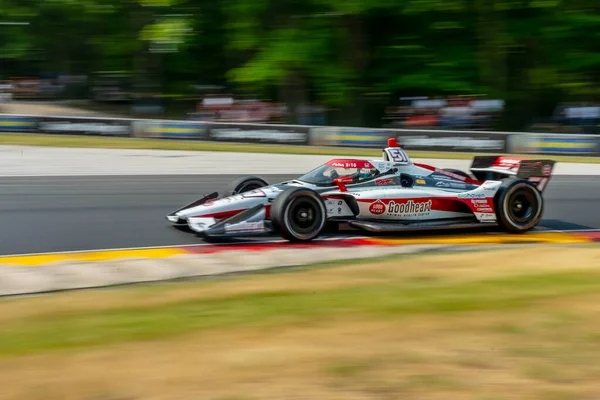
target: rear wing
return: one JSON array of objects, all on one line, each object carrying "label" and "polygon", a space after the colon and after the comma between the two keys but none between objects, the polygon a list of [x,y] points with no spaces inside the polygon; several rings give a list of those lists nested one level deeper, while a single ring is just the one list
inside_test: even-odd
[{"label": "rear wing", "polygon": [[536,185],[539,191],[543,192],[550,180],[556,163],[555,161],[546,159],[524,159],[502,156],[475,156],[473,160],[470,170],[477,179],[481,181],[490,180],[498,180],[510,177],[514,177],[528,180]]}]

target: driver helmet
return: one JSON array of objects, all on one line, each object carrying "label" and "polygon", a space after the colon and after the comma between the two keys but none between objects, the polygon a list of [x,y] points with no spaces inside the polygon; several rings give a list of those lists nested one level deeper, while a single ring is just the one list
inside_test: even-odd
[{"label": "driver helmet", "polygon": [[366,179],[371,178],[374,174],[375,169],[363,168],[359,171],[359,178],[362,179]]}]

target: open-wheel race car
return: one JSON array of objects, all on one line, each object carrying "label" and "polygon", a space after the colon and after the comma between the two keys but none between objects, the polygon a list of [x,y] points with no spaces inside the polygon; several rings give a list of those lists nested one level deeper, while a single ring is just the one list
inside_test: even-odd
[{"label": "open-wheel race car", "polygon": [[530,160],[500,156],[477,156],[473,158],[469,173],[460,170],[444,169],[412,162],[394,138],[390,138],[381,160],[347,159],[334,159],[295,179],[271,185],[261,178],[252,176],[240,178],[233,183],[230,191],[221,198],[215,191],[165,216],[172,224],[186,227],[206,238],[241,237],[275,233],[290,241],[310,241],[326,230],[335,229],[341,225],[364,232],[393,232],[450,228],[455,229],[486,226],[497,226],[508,232],[521,233],[532,229],[540,222],[544,207],[543,192],[550,180],[555,162],[551,160]]}]

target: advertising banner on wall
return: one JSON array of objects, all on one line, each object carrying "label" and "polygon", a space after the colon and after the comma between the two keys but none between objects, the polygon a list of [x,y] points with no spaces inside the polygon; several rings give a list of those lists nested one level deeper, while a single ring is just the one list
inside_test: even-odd
[{"label": "advertising banner on wall", "polygon": [[380,148],[387,143],[388,138],[392,137],[396,134],[391,130],[362,128],[332,127],[316,127],[311,129],[311,144],[317,146],[335,146],[352,147],[375,148]]},{"label": "advertising banner on wall", "polygon": [[508,147],[511,153],[534,154],[545,154],[584,155],[590,156],[600,155],[600,137],[593,135],[555,134],[532,134],[518,135],[510,135]]},{"label": "advertising banner on wall", "polygon": [[224,123],[166,120],[104,118],[0,114],[0,132],[11,133],[30,133],[173,139],[191,139],[227,142],[349,147],[362,148],[384,148],[390,137],[395,137],[400,145],[406,150],[452,152],[532,154],[555,154],[593,156],[600,156],[600,136],[593,135],[473,131],[389,129],[261,124]]},{"label": "advertising banner on wall", "polygon": [[43,116],[39,118],[38,133],[49,134],[80,135],[100,136],[127,137],[131,135],[131,121],[124,119],[94,118],[56,117],[49,117]]},{"label": "advertising banner on wall", "polygon": [[169,139],[185,139],[189,140],[193,139],[206,140],[208,136],[208,131],[204,123],[185,121],[178,121],[140,120],[136,120],[133,124],[133,131],[132,136],[137,137]]},{"label": "advertising banner on wall", "polygon": [[298,145],[307,145],[309,141],[309,127],[288,125],[270,125],[266,124],[262,125],[254,124],[227,124],[207,123],[208,133],[209,140],[217,141],[251,143],[283,144]]},{"label": "advertising banner on wall", "polygon": [[2,114],[0,117],[0,132],[27,133],[29,133],[37,131],[38,125],[38,118],[31,116],[23,116],[6,114]]},{"label": "advertising banner on wall", "polygon": [[473,131],[422,131],[417,130],[413,131],[397,131],[396,137],[398,142],[404,148],[408,150],[437,151],[476,152],[482,152],[501,153],[507,151],[507,144],[508,134],[500,133]]},{"label": "advertising banner on wall", "polygon": [[435,151],[484,152],[506,152],[508,134],[476,131],[447,131],[380,129],[356,128],[324,127],[320,127],[311,129],[311,144],[317,146],[339,146],[373,148],[381,148],[385,146],[389,138],[396,137],[401,146],[408,150]]}]

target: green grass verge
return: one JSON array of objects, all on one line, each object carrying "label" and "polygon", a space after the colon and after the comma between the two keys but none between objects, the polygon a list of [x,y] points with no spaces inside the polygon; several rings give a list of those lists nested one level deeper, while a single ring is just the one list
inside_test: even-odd
[{"label": "green grass verge", "polygon": [[[2,394],[8,399],[138,399],[186,398],[251,400],[295,397],[368,399],[372,398],[483,399],[583,399],[600,392],[597,361],[600,357],[600,328],[596,317],[600,296],[599,245],[576,246],[544,246],[487,251],[388,256],[375,261],[334,262],[276,272],[194,282],[145,285],[100,290],[80,291],[0,301],[0,361]],[[501,381],[503,391],[495,390]]]},{"label": "green grass verge", "polygon": [[[128,341],[161,339],[175,335],[214,329],[231,329],[242,326],[272,326],[288,324],[306,324],[331,320],[337,317],[366,317],[386,320],[414,316],[452,315],[468,312],[499,312],[525,308],[550,299],[555,300],[572,296],[598,293],[600,289],[600,271],[561,271],[522,276],[505,277],[466,282],[459,282],[413,279],[395,279],[386,284],[357,284],[351,287],[326,289],[318,291],[290,290],[190,300],[159,305],[130,307],[125,303],[121,309],[64,311],[26,317],[0,327],[0,355],[19,355],[55,349],[62,349],[111,344]],[[137,295],[157,298],[174,288],[168,284],[151,287],[120,289],[137,291]],[[215,283],[186,283],[199,293],[207,286]],[[16,306],[20,300],[8,300]]]},{"label": "green grass verge", "polygon": [[[77,148],[106,148],[129,149],[176,150],[223,152],[237,152],[283,154],[326,155],[335,155],[381,158],[381,149],[366,149],[346,148],[255,144],[221,143],[198,141],[154,139],[92,137],[60,136],[56,135],[12,134],[0,134],[0,145],[18,145]],[[410,151],[410,155],[414,158],[429,158],[469,160],[476,155],[481,155],[481,153]],[[561,162],[600,163],[600,157],[520,155],[511,154],[515,157],[536,158],[542,157],[548,158]]]}]

